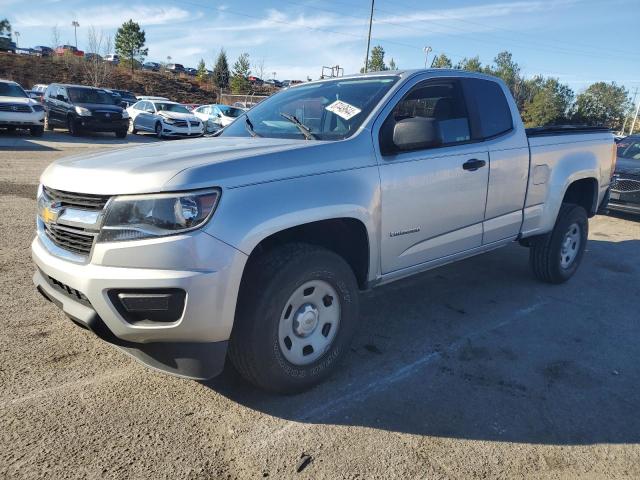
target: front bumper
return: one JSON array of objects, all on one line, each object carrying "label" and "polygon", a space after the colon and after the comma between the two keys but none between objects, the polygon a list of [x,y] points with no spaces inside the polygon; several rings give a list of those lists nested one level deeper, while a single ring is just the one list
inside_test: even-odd
[{"label": "front bumper", "polygon": [[89,116],[85,117],[78,117],[76,120],[77,127],[85,131],[102,132],[113,132],[127,130],[129,126],[129,118],[109,121]]},{"label": "front bumper", "polygon": [[[226,346],[232,329],[238,290],[247,255],[200,231],[193,234],[150,240],[96,244],[89,264],[80,264],[63,259],[51,253],[39,237],[32,242],[32,256],[37,268],[33,279],[37,289],[48,299],[52,301],[77,323],[93,331],[100,337],[126,351],[146,365],[172,374],[199,379],[214,377],[223,368]],[[183,289],[186,293],[184,309],[179,319],[170,323],[158,322],[131,323],[121,315],[109,296],[109,292],[123,289],[139,291],[158,289]]]},{"label": "front bumper", "polygon": [[44,111],[41,112],[26,113],[18,112],[0,112],[0,127],[7,126],[25,127],[38,126],[44,126]]},{"label": "front bumper", "polygon": [[197,127],[181,127],[169,124],[162,122],[163,132],[163,136],[168,137],[198,137],[204,135],[204,128],[202,123]]}]

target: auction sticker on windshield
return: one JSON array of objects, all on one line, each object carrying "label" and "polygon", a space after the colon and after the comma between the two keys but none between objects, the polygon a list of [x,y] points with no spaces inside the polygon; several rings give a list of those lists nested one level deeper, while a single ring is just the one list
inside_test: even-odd
[{"label": "auction sticker on windshield", "polygon": [[348,120],[356,115],[361,112],[361,109],[340,100],[337,100],[331,104],[324,109],[335,114],[346,120]]}]

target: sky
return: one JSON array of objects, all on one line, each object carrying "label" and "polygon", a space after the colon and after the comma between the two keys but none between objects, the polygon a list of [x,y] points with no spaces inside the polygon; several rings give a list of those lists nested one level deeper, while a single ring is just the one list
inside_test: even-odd
[{"label": "sky", "polygon": [[[174,0],[114,0],[106,2],[74,0],[39,0],[37,9],[32,2],[21,0],[0,0],[0,18],[7,17],[20,34],[18,46],[52,45],[52,27],[57,26],[62,43],[75,44],[72,20],[78,21],[78,47],[86,51],[90,26],[113,37],[118,26],[130,18],[139,23],[146,33],[149,60],[162,62],[171,57],[172,61],[194,68],[202,57],[211,69],[220,48],[226,49],[231,65],[243,51],[250,55],[253,73],[267,78],[288,79],[319,78],[323,66],[341,65],[345,73],[356,73],[364,65],[371,0]],[[558,78],[578,93],[595,81],[613,81],[625,85],[631,94],[640,84],[640,0],[524,0],[504,1],[451,0],[438,2],[425,0],[375,0],[371,45],[383,46],[387,63],[392,57],[399,68],[422,68],[425,64],[424,47],[430,46],[429,64],[434,54],[445,53],[454,61],[478,55],[483,63],[490,63],[498,52],[509,49],[527,77],[539,74]]]}]

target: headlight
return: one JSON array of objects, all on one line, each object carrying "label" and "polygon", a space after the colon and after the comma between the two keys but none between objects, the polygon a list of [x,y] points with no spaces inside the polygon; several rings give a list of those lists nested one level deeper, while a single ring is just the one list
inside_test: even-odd
[{"label": "headlight", "polygon": [[32,110],[33,108],[34,112],[40,112],[44,111],[44,107],[43,106],[38,104],[34,104],[33,106],[32,104]]},{"label": "headlight", "polygon": [[92,114],[92,112],[84,107],[76,106],[75,109],[76,113],[81,116],[91,116]]},{"label": "headlight", "polygon": [[186,232],[203,226],[212,215],[218,203],[220,192],[219,188],[204,191],[146,195],[136,195],[115,197],[109,204],[98,241],[106,242],[154,238]]},{"label": "headlight", "polygon": [[162,117],[162,119],[165,123],[170,124],[174,124],[175,122],[175,120],[170,118]]},{"label": "headlight", "polygon": [[122,119],[128,119],[129,117],[129,113],[125,110],[123,110],[122,115]]}]

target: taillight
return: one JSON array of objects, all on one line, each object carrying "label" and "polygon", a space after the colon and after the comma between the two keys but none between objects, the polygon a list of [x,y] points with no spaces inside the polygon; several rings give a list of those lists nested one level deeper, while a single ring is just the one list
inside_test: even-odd
[{"label": "taillight", "polygon": [[611,155],[612,155],[611,160],[611,165],[610,176],[613,177],[615,171],[617,159],[617,144],[614,142],[612,146],[612,150]]}]

